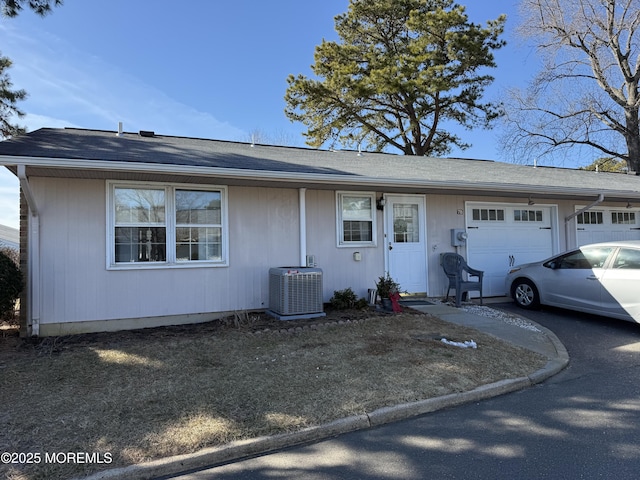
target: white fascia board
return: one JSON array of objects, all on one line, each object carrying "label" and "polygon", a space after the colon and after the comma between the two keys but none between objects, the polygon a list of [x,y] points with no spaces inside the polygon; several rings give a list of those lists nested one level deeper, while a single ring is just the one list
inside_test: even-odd
[{"label": "white fascia board", "polygon": [[5,156],[0,158],[0,165],[12,166],[21,165],[50,168],[62,168],[83,170],[177,174],[208,177],[213,176],[221,176],[234,179],[265,180],[314,184],[398,188],[431,188],[439,190],[456,190],[469,193],[470,189],[476,192],[513,193],[525,195],[548,194],[562,197],[604,195],[624,195],[634,199],[640,198],[640,191],[598,190],[557,186],[528,185],[487,182],[441,181],[362,176],[350,173],[344,175],[290,172],[198,166],[134,162],[66,159],[47,157],[25,157]]}]

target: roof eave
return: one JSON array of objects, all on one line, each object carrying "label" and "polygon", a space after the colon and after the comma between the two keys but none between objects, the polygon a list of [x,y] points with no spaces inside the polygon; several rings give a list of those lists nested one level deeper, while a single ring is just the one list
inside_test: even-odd
[{"label": "roof eave", "polygon": [[461,192],[485,195],[489,193],[546,197],[551,198],[572,198],[581,197],[585,198],[601,194],[607,197],[623,198],[630,200],[640,199],[640,191],[626,191],[558,186],[503,183],[492,182],[446,181],[423,180],[365,176],[354,174],[327,174],[231,168],[136,162],[66,159],[50,157],[31,157],[5,156],[0,158],[0,164],[8,167],[20,165],[43,168],[109,172],[146,173],[173,175],[179,174],[195,177],[219,177],[227,179],[262,181],[266,183],[314,185],[384,189],[408,189]]}]

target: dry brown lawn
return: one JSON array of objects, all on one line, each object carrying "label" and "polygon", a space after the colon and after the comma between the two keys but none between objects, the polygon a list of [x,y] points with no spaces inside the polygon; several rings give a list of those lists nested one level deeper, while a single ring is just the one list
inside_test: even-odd
[{"label": "dry brown lawn", "polygon": [[[292,322],[275,321],[263,315],[251,314],[200,325],[43,339],[39,344],[24,343],[6,333],[0,341],[0,452],[38,452],[42,455],[60,452],[108,453],[112,460],[109,464],[48,463],[0,465],[0,475],[12,479],[68,478],[172,455],[188,453],[235,440],[291,431],[383,407],[467,390],[503,379],[527,375],[543,366],[547,359],[473,330],[444,322],[434,317],[409,310],[401,314],[381,314],[371,311],[329,312],[327,318]],[[463,349],[441,343],[441,337],[456,341],[475,340],[478,349]]]}]

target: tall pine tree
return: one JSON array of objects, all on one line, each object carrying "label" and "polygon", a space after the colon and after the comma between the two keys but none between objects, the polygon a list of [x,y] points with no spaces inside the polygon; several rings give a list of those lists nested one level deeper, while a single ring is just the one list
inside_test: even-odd
[{"label": "tall pine tree", "polygon": [[359,145],[379,152],[393,146],[408,155],[441,155],[449,153],[453,145],[463,149],[470,146],[446,129],[454,124],[470,129],[477,126],[488,128],[502,113],[501,105],[481,102],[485,89],[494,79],[486,73],[487,69],[496,67],[493,52],[506,44],[500,39],[506,19],[504,15],[487,23],[485,27],[469,22],[464,8],[450,0],[350,0],[348,12],[335,18],[335,27],[341,41],[324,41],[316,47],[313,69],[316,78],[289,75],[285,114],[293,121],[299,121],[308,127],[306,132],[307,144],[318,147],[326,143],[348,146]]},{"label": "tall pine tree", "polygon": [[[12,123],[15,119],[23,117],[24,113],[17,106],[17,102],[25,99],[27,95],[24,90],[13,90],[13,85],[7,71],[13,65],[9,58],[0,55],[0,138],[14,136],[24,132],[24,128]],[[62,0],[0,0],[0,9],[4,17],[16,17],[24,8],[24,4],[38,15],[43,16],[51,12],[53,6],[59,6],[63,4]]]}]

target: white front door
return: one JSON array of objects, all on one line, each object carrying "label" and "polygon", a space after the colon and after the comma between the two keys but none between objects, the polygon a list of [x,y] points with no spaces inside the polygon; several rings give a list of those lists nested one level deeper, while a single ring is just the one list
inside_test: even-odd
[{"label": "white front door", "polygon": [[426,223],[425,210],[425,197],[420,195],[387,195],[384,209],[385,215],[385,231],[386,269],[392,278],[399,283],[403,291],[411,293],[427,293]]}]

